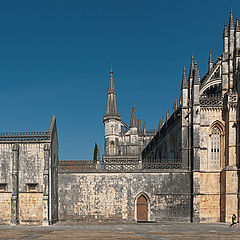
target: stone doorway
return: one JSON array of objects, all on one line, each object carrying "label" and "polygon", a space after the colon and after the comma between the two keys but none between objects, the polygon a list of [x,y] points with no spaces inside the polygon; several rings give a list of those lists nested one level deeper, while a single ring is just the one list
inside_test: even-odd
[{"label": "stone doorway", "polygon": [[148,220],[148,202],[147,197],[142,194],[138,197],[137,202],[137,221],[140,222],[147,222]]}]

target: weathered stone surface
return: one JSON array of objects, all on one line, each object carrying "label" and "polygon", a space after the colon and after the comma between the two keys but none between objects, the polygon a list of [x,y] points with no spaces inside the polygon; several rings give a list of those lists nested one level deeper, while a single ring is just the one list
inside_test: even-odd
[{"label": "weathered stone surface", "polygon": [[190,197],[189,174],[182,172],[140,173],[135,173],[130,173],[73,173],[59,174],[59,218],[63,220],[70,219],[89,219],[93,218],[102,219],[136,220],[136,200],[141,193],[145,193],[148,197],[150,202],[149,206],[149,221],[190,221]]}]

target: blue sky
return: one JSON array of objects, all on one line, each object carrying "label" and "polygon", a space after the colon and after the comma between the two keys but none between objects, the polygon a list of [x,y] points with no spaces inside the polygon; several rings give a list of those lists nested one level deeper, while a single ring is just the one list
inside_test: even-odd
[{"label": "blue sky", "polygon": [[74,0],[41,1],[9,0],[0,2],[0,68],[1,90],[0,102],[1,110],[0,125],[1,131],[35,131],[48,129],[52,114],[56,115],[58,128],[60,155],[60,160],[77,160],[92,159],[95,141],[99,145],[101,154],[103,153],[104,139],[104,126],[102,121],[105,110],[110,66],[112,61],[117,96],[118,110],[125,122],[129,124],[132,102],[135,102],[137,114],[141,114],[141,120],[146,122],[147,128],[152,129],[158,125],[160,117],[165,116],[167,107],[171,110],[176,97],[179,97],[182,72],[184,65],[188,70],[192,52],[198,63],[202,77],[206,72],[209,51],[211,48],[214,60],[222,53],[222,32],[225,20],[228,20],[230,8],[233,8],[234,16],[240,13],[240,6],[239,1],[204,1],[161,1],[157,0],[141,1],[90,0],[86,1]]}]

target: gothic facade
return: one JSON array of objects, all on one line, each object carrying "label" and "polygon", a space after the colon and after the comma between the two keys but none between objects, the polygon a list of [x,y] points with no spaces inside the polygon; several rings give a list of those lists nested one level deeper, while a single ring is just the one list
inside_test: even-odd
[{"label": "gothic facade", "polygon": [[212,218],[219,219],[223,221],[228,220],[233,213],[239,213],[239,175],[240,125],[239,119],[240,105],[240,38],[239,21],[237,17],[234,24],[233,14],[231,10],[229,22],[229,26],[225,23],[223,34],[223,52],[214,63],[210,51],[208,63],[208,72],[201,78],[196,62],[192,56],[188,78],[184,69],[182,81],[179,106],[175,106],[171,115],[167,117],[165,124],[162,124],[156,135],[144,150],[142,154],[143,162],[160,162],[164,159],[178,158],[182,164],[182,168],[192,172],[193,218],[201,220]]},{"label": "gothic facade", "polygon": [[230,221],[233,213],[239,217],[240,202],[239,198],[240,130],[239,116],[240,112],[240,32],[238,18],[235,22],[231,10],[229,24],[225,24],[223,36],[223,52],[214,63],[210,52],[208,64],[208,72],[201,78],[196,62],[192,56],[188,77],[184,67],[180,96],[180,103],[175,101],[172,114],[167,111],[166,119],[160,122],[158,131],[147,131],[145,125],[142,129],[140,117],[137,122],[135,106],[133,105],[130,126],[123,122],[117,110],[116,95],[112,69],[110,73],[106,113],[103,120],[105,127],[105,151],[102,161],[91,163],[87,161],[58,161],[58,146],[56,120],[53,116],[48,132],[0,132],[0,222],[15,224],[39,224],[48,225],[60,220],[82,220],[93,221],[97,220],[138,221],[216,222],[220,221],[225,222]]},{"label": "gothic facade", "polygon": [[117,107],[116,95],[112,69],[111,68],[110,75],[108,93],[107,98],[107,102],[106,113],[104,116],[103,121],[105,128],[105,149],[103,157],[103,163],[123,162],[127,162],[129,163],[134,162],[138,162],[141,158],[141,153],[142,151],[156,133],[156,131],[147,131],[145,121],[144,123],[144,127],[142,127],[140,116],[140,114],[138,120],[137,119],[136,112],[134,103],[133,102],[131,117],[129,127],[122,119],[118,112]]}]

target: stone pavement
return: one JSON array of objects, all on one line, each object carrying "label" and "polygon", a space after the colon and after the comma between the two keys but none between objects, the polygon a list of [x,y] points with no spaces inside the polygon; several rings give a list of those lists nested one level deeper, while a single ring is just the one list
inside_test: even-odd
[{"label": "stone pavement", "polygon": [[54,225],[46,227],[38,226],[18,226],[0,225],[0,239],[9,239],[44,240],[59,239],[63,240],[67,239],[76,240],[78,239],[83,240],[107,240],[111,239],[124,240],[131,240],[136,239],[143,240],[147,239],[164,240],[184,240],[188,239],[201,240],[235,240],[240,239],[240,225],[230,228],[229,224],[221,223],[176,223],[134,223],[118,224],[88,223],[61,223],[61,222]]}]

